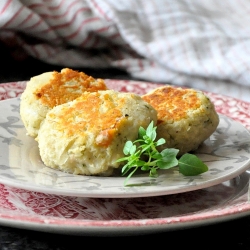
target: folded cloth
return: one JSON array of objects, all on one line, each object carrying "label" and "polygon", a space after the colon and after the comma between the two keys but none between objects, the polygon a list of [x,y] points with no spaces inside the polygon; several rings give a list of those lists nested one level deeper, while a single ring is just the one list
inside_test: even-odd
[{"label": "folded cloth", "polygon": [[48,63],[65,67],[88,67],[99,68],[114,67],[125,70],[134,78],[150,81],[190,87],[231,96],[250,102],[250,0],[229,0],[225,1],[209,0],[184,0],[180,1],[164,0],[71,0],[0,0],[0,40],[9,42],[11,36],[27,55]]}]

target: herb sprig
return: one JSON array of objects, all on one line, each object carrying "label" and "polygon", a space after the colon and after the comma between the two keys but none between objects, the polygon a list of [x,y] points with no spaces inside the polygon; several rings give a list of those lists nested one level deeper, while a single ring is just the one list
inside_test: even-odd
[{"label": "herb sprig", "polygon": [[174,167],[179,166],[179,172],[186,176],[195,176],[208,171],[207,165],[201,161],[198,157],[189,153],[183,154],[178,160],[177,155],[180,150],[173,148],[167,148],[159,152],[157,147],[165,143],[166,142],[164,138],[161,138],[156,141],[157,134],[156,130],[157,128],[152,121],[146,129],[140,126],[138,133],[138,138],[134,141],[127,141],[124,146],[123,151],[125,157],[118,159],[117,162],[121,162],[126,161],[127,163],[121,168],[122,176],[127,175],[124,184],[126,186],[129,180],[138,169],[149,172],[149,177],[156,178],[158,177],[158,169],[169,169]]}]

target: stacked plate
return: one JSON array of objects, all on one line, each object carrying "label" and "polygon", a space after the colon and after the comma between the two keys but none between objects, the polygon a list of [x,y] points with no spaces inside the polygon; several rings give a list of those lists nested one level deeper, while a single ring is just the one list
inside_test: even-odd
[{"label": "stacked plate", "polygon": [[[28,136],[20,118],[19,112],[20,96],[25,87],[25,82],[14,82],[0,85],[0,220],[0,224],[5,225],[41,231],[86,235],[98,234],[107,235],[124,235],[182,229],[188,227],[213,223],[243,216],[250,214],[250,205],[248,201],[248,195],[250,159],[250,135],[249,131],[250,117],[250,104],[233,98],[212,93],[206,93],[214,103],[217,111],[220,116],[220,124],[213,134],[195,153],[201,160],[207,164],[209,171],[198,176],[184,176],[175,169],[162,171],[156,179],[151,178],[146,174],[137,174],[132,177],[129,186],[124,186],[124,177],[118,174],[112,177],[79,176],[65,173],[51,169],[45,166],[40,158],[36,141]],[[159,84],[124,80],[114,80],[107,79],[106,82],[109,88],[120,91],[144,94],[150,90],[160,86]]]}]

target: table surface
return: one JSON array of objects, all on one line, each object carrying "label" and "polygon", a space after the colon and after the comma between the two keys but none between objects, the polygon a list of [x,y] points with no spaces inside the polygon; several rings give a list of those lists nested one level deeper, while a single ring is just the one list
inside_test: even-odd
[{"label": "table surface", "polygon": [[[245,217],[228,221],[180,230],[150,234],[131,236],[117,236],[113,237],[91,236],[74,236],[51,233],[40,232],[23,229],[13,228],[5,226],[0,226],[0,250],[32,249],[47,250],[60,250],[78,248],[99,246],[100,240],[104,246],[117,248],[117,243],[125,244],[129,248],[133,246],[140,247],[145,247],[149,244],[154,244],[158,247],[168,247],[180,249],[182,247],[193,249],[210,249],[213,247],[229,247],[232,249],[250,249],[250,215]],[[57,66],[49,65],[29,59],[24,62],[17,62],[8,57],[5,62],[1,67],[0,74],[0,83],[28,80],[31,77],[47,71],[55,70],[59,70],[63,67]],[[100,70],[86,69],[79,69],[94,77],[122,79],[131,79],[127,74],[119,70],[111,69]]]}]

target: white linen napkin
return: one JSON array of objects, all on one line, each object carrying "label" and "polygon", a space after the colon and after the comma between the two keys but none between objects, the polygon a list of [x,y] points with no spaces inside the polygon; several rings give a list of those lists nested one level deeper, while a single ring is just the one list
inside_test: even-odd
[{"label": "white linen napkin", "polygon": [[63,0],[0,0],[0,40],[7,42],[10,37],[30,56],[51,64],[69,67],[90,67],[97,68],[116,67],[127,71],[133,77],[144,80],[191,87],[234,97],[250,102],[250,0],[229,0],[225,1],[209,0],[184,0],[180,1],[162,0],[76,0],[69,1]]}]

